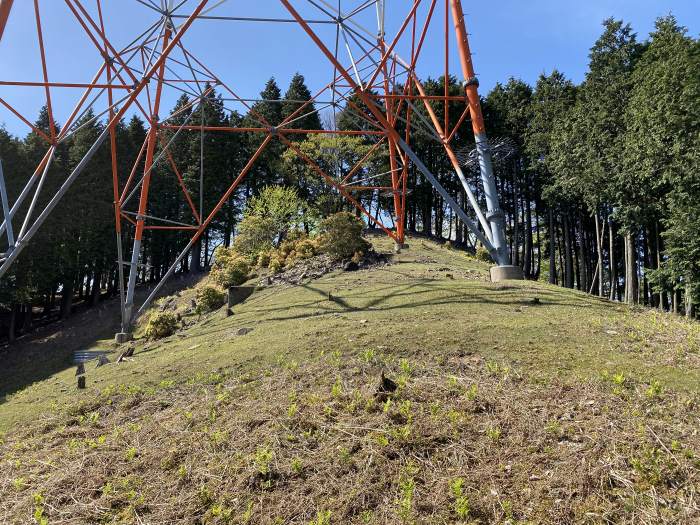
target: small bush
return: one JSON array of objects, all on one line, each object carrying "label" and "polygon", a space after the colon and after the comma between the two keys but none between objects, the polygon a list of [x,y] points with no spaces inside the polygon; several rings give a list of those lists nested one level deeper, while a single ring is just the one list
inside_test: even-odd
[{"label": "small bush", "polygon": [[298,232],[293,232],[289,239],[284,240],[276,250],[271,250],[259,256],[258,261],[259,267],[267,266],[272,273],[278,273],[284,269],[292,268],[298,261],[310,258],[319,253],[319,243],[314,239],[308,238],[305,234]]},{"label": "small bush", "polygon": [[320,226],[320,246],[322,251],[338,259],[346,259],[350,258],[357,252],[365,251],[369,248],[369,244],[362,237],[362,232],[364,227],[364,223],[352,214],[345,212],[341,212],[330,216],[323,220]]},{"label": "small bush", "polygon": [[264,251],[260,253],[259,253],[257,261],[257,267],[260,268],[266,268],[269,266],[271,259],[271,251]]},{"label": "small bush", "polygon": [[296,188],[280,186],[265,186],[259,194],[251,199],[246,210],[246,216],[265,217],[271,224],[270,230],[273,242],[280,243],[306,222],[307,206],[305,202],[298,194]]},{"label": "small bush", "polygon": [[254,258],[259,254],[272,248],[276,237],[275,224],[271,218],[254,215],[246,215],[240,223],[238,234],[236,235],[233,248],[238,253]]},{"label": "small bush", "polygon": [[197,291],[196,299],[197,305],[196,310],[198,314],[208,313],[219,309],[225,302],[225,293],[221,291],[217,288],[212,286],[205,286]]},{"label": "small bush", "polygon": [[318,243],[314,240],[305,238],[298,240],[295,247],[296,255],[297,259],[306,259],[310,258],[314,256],[318,253],[319,248]]},{"label": "small bush", "polygon": [[146,327],[145,334],[146,338],[151,339],[159,339],[173,335],[177,329],[177,319],[175,315],[169,312],[158,312],[150,318]]},{"label": "small bush", "polygon": [[281,272],[285,265],[285,260],[280,254],[276,254],[271,257],[268,268],[272,273],[277,273]]},{"label": "small bush", "polygon": [[481,244],[479,244],[476,250],[475,256],[478,260],[486,262],[492,262],[492,260],[488,250]]},{"label": "small bush", "polygon": [[294,266],[299,261],[308,259],[318,254],[319,250],[318,242],[316,240],[310,239],[304,236],[296,239],[291,244],[292,248],[289,252],[285,254],[285,267],[290,268]]},{"label": "small bush", "polygon": [[281,242],[277,251],[285,257],[295,250],[296,241],[293,239],[286,239]]},{"label": "small bush", "polygon": [[215,252],[215,259],[210,276],[216,283],[225,288],[239,285],[246,281],[250,268],[249,261],[234,248],[230,248],[218,247]]}]

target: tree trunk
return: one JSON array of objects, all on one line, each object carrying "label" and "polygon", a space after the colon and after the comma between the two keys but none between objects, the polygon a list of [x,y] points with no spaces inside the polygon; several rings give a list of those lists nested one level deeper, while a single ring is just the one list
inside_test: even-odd
[{"label": "tree trunk", "polygon": [[625,233],[624,241],[625,239],[625,302],[628,304],[638,304],[638,294],[639,290],[638,286],[636,246],[634,237],[632,233],[629,231]]},{"label": "tree trunk", "polygon": [[602,252],[603,240],[601,232],[601,227],[600,214],[597,210],[595,216],[596,240],[597,261],[598,269],[598,294],[600,297],[604,297],[603,278],[603,256]]},{"label": "tree trunk", "polygon": [[[579,210],[577,221],[573,224],[574,235],[574,239],[578,239],[578,244],[579,248],[578,253],[578,259],[577,264],[579,279],[577,288],[582,291],[588,291],[589,286],[588,265],[588,242],[581,212]],[[579,234],[577,238],[576,234],[576,225],[578,224]]]},{"label": "tree trunk", "polygon": [[70,279],[64,283],[62,291],[61,306],[60,313],[61,319],[65,320],[70,316],[72,308],[74,285],[74,279]]},{"label": "tree trunk", "polygon": [[23,324],[22,329],[23,333],[27,333],[31,331],[33,322],[33,308],[31,303],[24,305]]},{"label": "tree trunk", "polygon": [[565,287],[573,289],[574,285],[573,260],[571,250],[572,249],[571,242],[571,236],[568,212],[564,214],[564,222],[563,226],[564,232],[564,252],[565,266],[564,279]]},{"label": "tree trunk", "polygon": [[687,318],[693,318],[695,313],[694,304],[692,294],[692,290],[691,281],[688,277],[685,292],[685,313]]},{"label": "tree trunk", "polygon": [[520,249],[519,216],[518,195],[514,175],[513,180],[513,190],[512,194],[513,210],[513,233],[512,256],[513,265],[517,266],[520,265]]},{"label": "tree trunk", "polygon": [[97,271],[94,277],[91,291],[90,302],[90,306],[95,306],[99,302],[99,298],[101,289],[101,273]]},{"label": "tree trunk", "polygon": [[556,232],[557,240],[557,246],[559,258],[559,270],[557,274],[559,282],[561,282],[561,286],[565,286],[566,281],[565,268],[566,264],[565,263],[564,244],[563,237],[563,231],[557,228]]},{"label": "tree trunk", "polygon": [[192,248],[192,255],[191,270],[197,273],[202,272],[201,257],[201,247],[202,249],[201,236],[197,241]]},{"label": "tree trunk", "polygon": [[8,329],[8,342],[12,343],[16,341],[16,331],[17,311],[20,306],[16,304],[12,304],[10,317]]},{"label": "tree trunk", "polygon": [[617,264],[615,256],[615,240],[614,227],[612,217],[609,217],[609,248],[610,270],[610,295],[609,297],[611,301],[615,300],[615,296],[617,287],[617,272],[616,266]]},{"label": "tree trunk", "polygon": [[556,236],[553,211],[550,207],[548,211],[549,217],[549,284],[557,284],[556,259]]},{"label": "tree trunk", "polygon": [[[662,244],[662,240],[659,231],[659,222],[655,220],[654,229],[656,253],[656,269],[660,268],[662,263],[661,254],[663,249]],[[668,302],[667,293],[662,288],[659,295],[659,305],[660,309],[664,310],[668,310],[669,307]]]},{"label": "tree trunk", "polygon": [[679,312],[678,298],[679,292],[678,290],[674,289],[672,293],[672,309],[673,313],[677,315]]},{"label": "tree trunk", "polygon": [[[462,222],[455,214],[454,218],[455,222],[455,243],[458,245],[463,243],[462,226]],[[464,209],[464,194],[461,190],[456,196],[458,205]]]},{"label": "tree trunk", "polygon": [[575,280],[575,287],[579,290],[585,290],[585,284],[583,281],[583,275],[585,271],[582,267],[583,253],[583,248],[582,243],[577,242],[576,227],[576,221],[574,220],[571,225],[571,233],[573,257],[573,265]]},{"label": "tree trunk", "polygon": [[643,303],[646,305],[656,306],[654,297],[653,296],[653,288],[649,282],[646,269],[652,267],[651,247],[649,231],[648,227],[643,229],[643,269],[644,267],[643,276]]},{"label": "tree trunk", "polygon": [[[537,265],[534,274],[534,280],[539,280],[541,274],[542,256],[542,244],[540,232],[540,220],[538,208],[536,202],[535,207],[535,220],[536,236],[537,258]],[[534,245],[533,247],[533,260],[534,258]]]},{"label": "tree trunk", "polygon": [[524,262],[523,266],[525,275],[528,279],[532,277],[532,217],[530,199],[526,197],[525,202],[525,221],[524,230],[525,239],[524,256]]}]

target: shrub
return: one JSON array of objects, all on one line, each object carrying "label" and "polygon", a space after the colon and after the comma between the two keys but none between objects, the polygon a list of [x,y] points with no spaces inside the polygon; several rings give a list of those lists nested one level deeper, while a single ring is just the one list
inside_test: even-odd
[{"label": "shrub", "polygon": [[257,196],[251,199],[246,212],[247,216],[263,217],[271,221],[272,238],[279,243],[286,238],[288,233],[300,228],[306,220],[307,205],[299,196],[296,188],[280,186],[265,186]]},{"label": "shrub", "polygon": [[363,222],[350,213],[345,212],[341,212],[330,216],[323,220],[320,225],[320,246],[322,251],[336,258],[345,259],[352,257],[357,252],[365,251],[369,248],[369,244],[362,237],[362,233],[364,226]]},{"label": "shrub", "polygon": [[177,318],[172,312],[158,312],[150,318],[146,327],[145,334],[146,338],[151,339],[159,339],[173,335],[177,329]]},{"label": "shrub", "polygon": [[208,313],[216,310],[225,304],[225,293],[221,291],[217,288],[212,286],[206,286],[199,289],[196,296],[197,304],[196,310],[198,314]]},{"label": "shrub", "polygon": [[319,246],[316,240],[308,238],[305,234],[298,232],[292,232],[291,237],[283,241],[277,249],[262,253],[258,257],[258,267],[262,268],[266,267],[274,273],[278,273],[284,269],[293,267],[297,261],[310,258],[319,253]]},{"label": "shrub", "polygon": [[234,242],[234,250],[239,253],[251,257],[256,257],[260,253],[268,250],[272,248],[276,235],[274,222],[271,218],[257,215],[246,215],[241,222],[239,226],[239,230]]},{"label": "shrub", "polygon": [[318,242],[303,236],[289,243],[289,247],[285,247],[281,254],[284,258],[285,262],[285,267],[290,268],[294,266],[299,261],[311,258],[319,252]]},{"label": "shrub", "polygon": [[280,256],[279,254],[275,254],[275,255],[271,257],[268,268],[273,273],[280,273],[283,268],[285,264],[285,259]]},{"label": "shrub", "polygon": [[296,259],[307,259],[312,257],[318,253],[318,243],[311,239],[305,238],[298,240],[295,247],[296,255]]},{"label": "shrub", "polygon": [[479,244],[476,250],[475,256],[478,260],[486,262],[492,262],[492,260],[488,250],[481,244]]},{"label": "shrub", "polygon": [[287,239],[282,242],[277,250],[278,254],[285,260],[291,253],[295,251],[296,242],[292,239]]},{"label": "shrub", "polygon": [[247,258],[243,256],[234,248],[228,248],[220,247],[215,250],[215,259],[210,276],[216,283],[225,288],[233,286],[239,285],[246,281],[250,268]]},{"label": "shrub", "polygon": [[269,266],[271,258],[271,251],[264,251],[259,253],[257,261],[257,267],[260,268],[266,268]]}]

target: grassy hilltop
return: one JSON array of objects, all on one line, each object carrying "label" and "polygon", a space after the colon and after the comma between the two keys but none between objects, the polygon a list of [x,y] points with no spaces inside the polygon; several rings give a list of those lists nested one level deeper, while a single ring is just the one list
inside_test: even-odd
[{"label": "grassy hilltop", "polygon": [[[226,319],[221,310],[201,317],[170,338],[151,342],[138,340],[133,360],[96,368],[87,364],[87,391],[77,391],[74,367],[55,367],[32,383],[31,361],[0,374],[7,391],[0,405],[0,523],[354,523],[694,523],[699,519],[700,328],[695,324],[655,311],[631,308],[537,282],[493,284],[487,280],[487,265],[428,240],[411,239],[409,248],[385,266],[357,272],[336,271],[314,281],[261,288]],[[95,331],[92,345],[116,351],[103,337],[104,325],[87,321],[82,329]],[[375,395],[382,371],[398,385],[393,396]],[[184,308],[195,294],[189,288],[170,301]],[[389,241],[375,238],[376,250],[390,252]],[[26,343],[29,353],[49,342]]]}]

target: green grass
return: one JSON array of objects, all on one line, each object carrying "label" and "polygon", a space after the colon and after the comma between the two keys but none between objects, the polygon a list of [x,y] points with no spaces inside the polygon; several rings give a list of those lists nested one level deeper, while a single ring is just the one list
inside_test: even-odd
[{"label": "green grass", "polygon": [[[130,523],[134,521],[220,523],[612,523],[690,523],[700,518],[693,501],[700,483],[700,439],[696,431],[700,391],[700,325],[667,314],[622,305],[538,282],[489,283],[487,265],[427,240],[411,239],[411,246],[386,266],[353,273],[336,272],[304,285],[261,288],[227,318],[222,313],[186,317],[192,324],[167,340],[138,342],[133,360],[87,370],[88,390],[78,392],[73,367],[43,377],[6,398],[0,407],[0,462],[6,474],[0,478],[0,521],[12,522],[38,512],[52,523],[70,516],[77,522]],[[398,391],[387,400],[374,395],[381,371],[396,380]],[[196,292],[187,288],[174,301],[183,310]],[[392,246],[384,238],[374,238],[377,249],[388,253]]]},{"label": "green grass", "polygon": [[[392,266],[354,273],[338,272],[302,286],[271,287],[258,292],[226,319],[217,311],[188,329],[164,341],[139,343],[136,362],[93,369],[88,365],[88,387],[93,392],[112,384],[131,384],[145,387],[158,385],[163,380],[182,382],[194,374],[223,369],[245,369],[249,363],[274,363],[280,359],[303,360],[318,353],[320,348],[329,353],[381,348],[386,352],[419,356],[423,352],[463,350],[476,352],[486,360],[503,361],[542,378],[584,380],[619,371],[640,382],[658,381],[677,390],[700,391],[700,326],[664,313],[616,304],[581,293],[536,282],[513,282],[495,285],[487,281],[488,266],[430,241],[413,239],[410,249],[395,257]],[[7,431],[14,425],[32,420],[49,407],[78,401],[85,395],[75,389],[74,369],[70,368],[25,388],[0,404],[0,431]],[[391,245],[382,239],[373,240],[379,249],[389,251]],[[254,329],[245,336],[234,335],[241,326]],[[111,341],[103,339],[97,346],[108,347]],[[188,301],[192,291],[183,293],[182,301]],[[533,297],[540,298],[540,305],[529,304]]]}]

